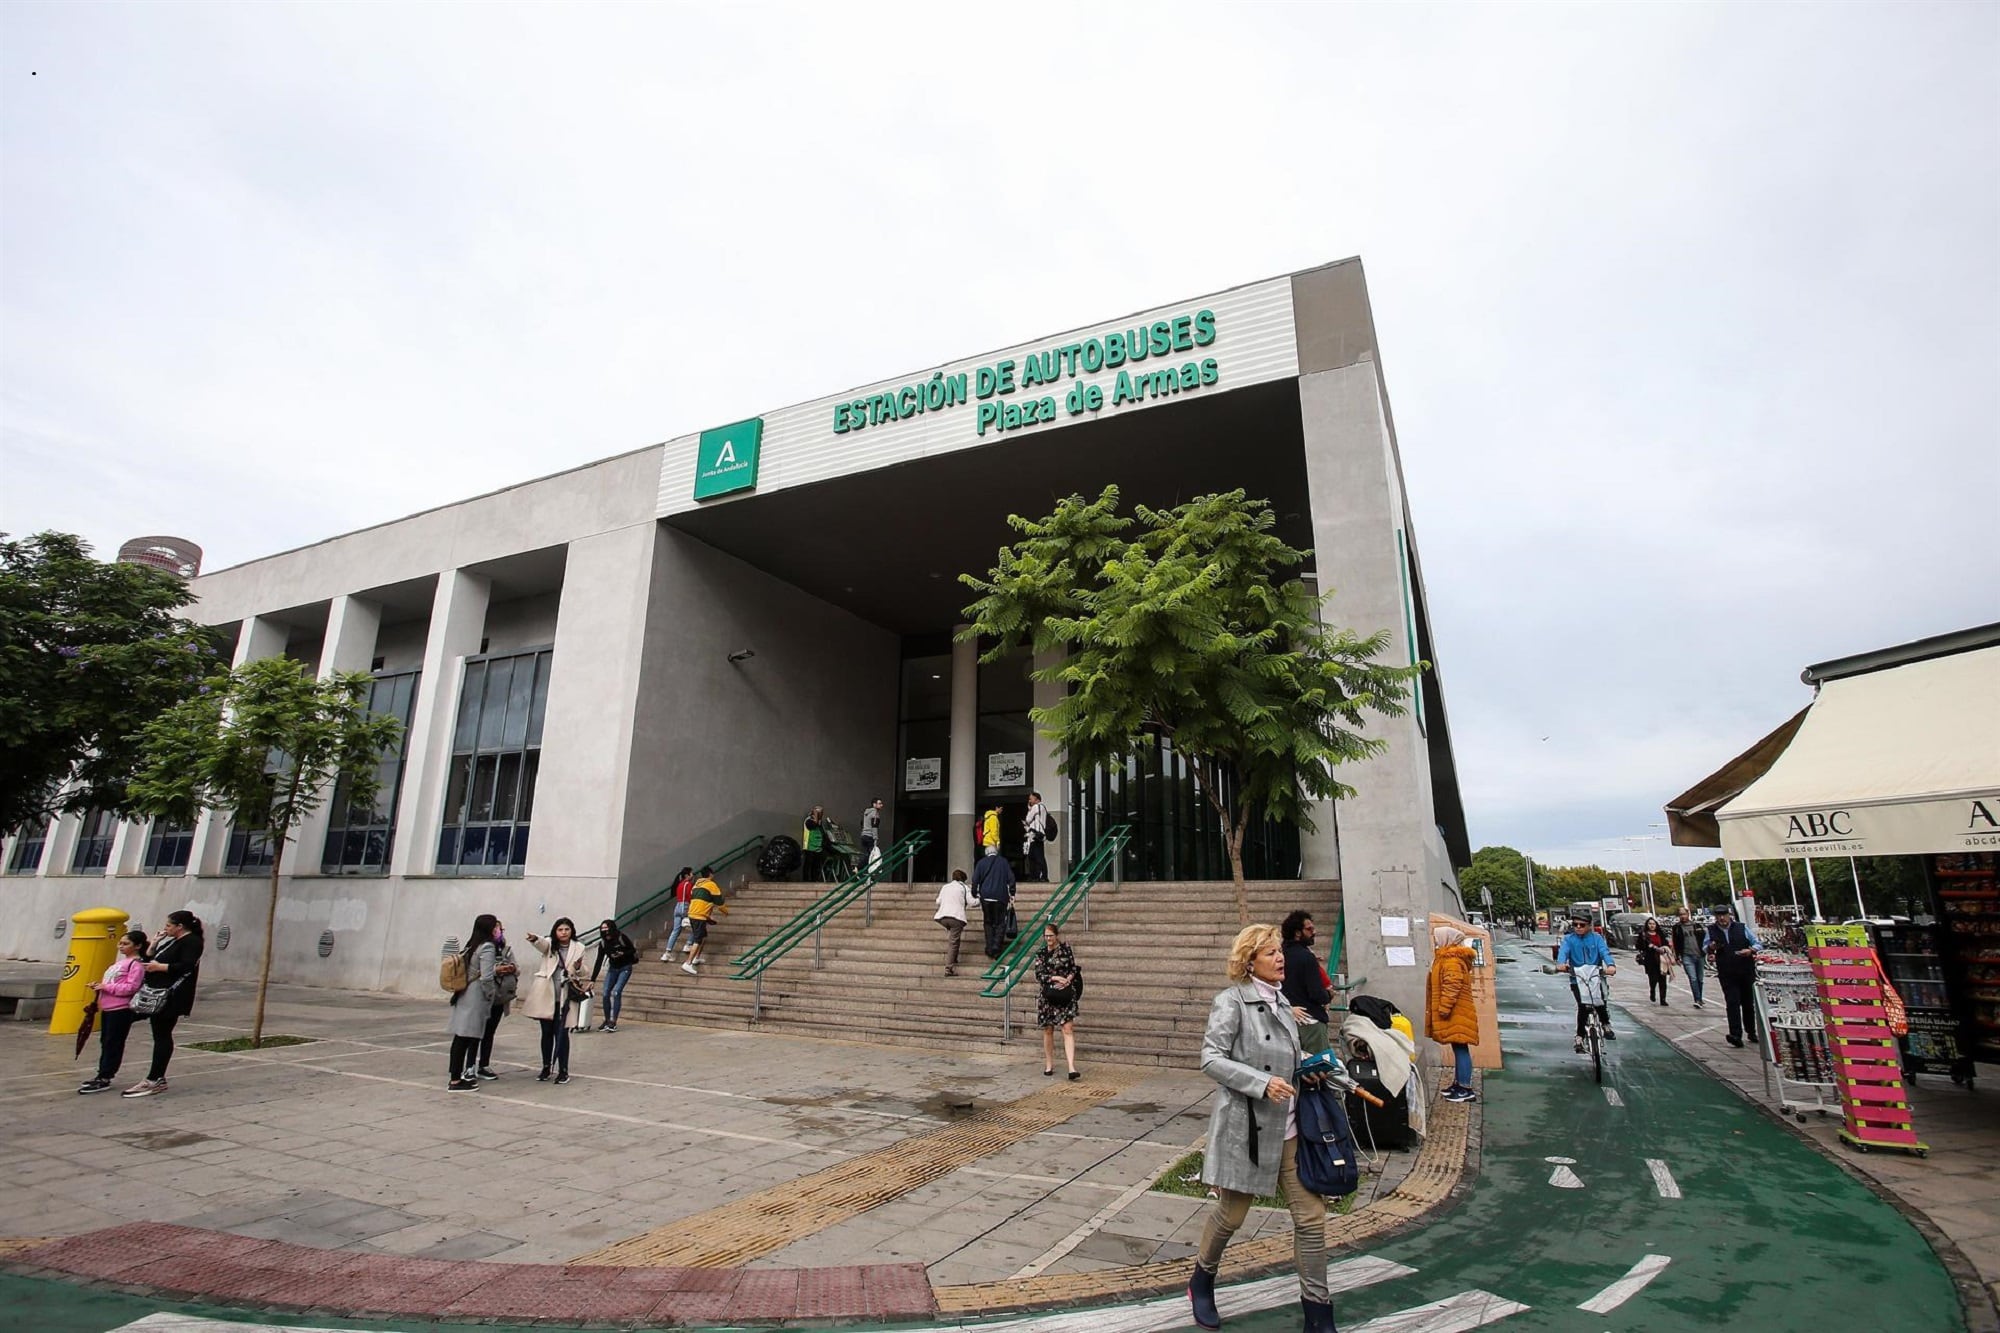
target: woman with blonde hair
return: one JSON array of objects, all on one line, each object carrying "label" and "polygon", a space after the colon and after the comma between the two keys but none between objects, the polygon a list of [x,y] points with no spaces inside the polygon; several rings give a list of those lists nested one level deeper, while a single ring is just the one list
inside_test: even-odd
[{"label": "woman with blonde hair", "polygon": [[1195,1322],[1207,1330],[1221,1327],[1214,1286],[1224,1250],[1258,1196],[1281,1192],[1291,1214],[1305,1333],[1334,1333],[1335,1326],[1327,1281],[1324,1200],[1301,1185],[1296,1166],[1295,1090],[1290,1080],[1302,1059],[1297,1019],[1282,993],[1285,965],[1280,931],[1270,924],[1253,924],[1239,932],[1232,944],[1227,969],[1230,985],[1214,997],[1202,1046],[1201,1071],[1220,1085],[1213,1101],[1201,1179],[1216,1189],[1216,1199],[1208,1211],[1188,1290]]}]

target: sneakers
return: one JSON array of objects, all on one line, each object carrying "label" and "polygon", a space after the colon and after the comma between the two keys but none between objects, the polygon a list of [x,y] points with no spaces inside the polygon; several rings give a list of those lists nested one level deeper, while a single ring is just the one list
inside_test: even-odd
[{"label": "sneakers", "polygon": [[1614,1041],[1617,1039],[1615,1031],[1608,1026],[1603,1029],[1604,1038],[1608,1041]]},{"label": "sneakers", "polygon": [[91,1094],[109,1090],[112,1085],[111,1080],[102,1078],[94,1078],[82,1084],[76,1091],[80,1094]]},{"label": "sneakers", "polygon": [[699,975],[696,964],[692,961],[681,964],[680,970],[687,974],[692,976]]},{"label": "sneakers", "polygon": [[145,1079],[127,1089],[121,1095],[126,1098],[146,1097],[167,1092],[167,1081],[163,1079],[157,1080]]},{"label": "sneakers", "polygon": [[1471,1088],[1456,1087],[1445,1090],[1442,1095],[1445,1100],[1461,1104],[1474,1102],[1478,1100],[1476,1093]]},{"label": "sneakers", "polygon": [[553,1082],[559,1085],[567,1085],[570,1081],[571,1077],[568,1071],[564,1070],[557,1075]]},{"label": "sneakers", "polygon": [[537,1077],[537,1081],[547,1082],[552,1078],[552,1070],[545,1066],[541,1070]]},{"label": "sneakers", "polygon": [[619,1027],[615,1021],[609,1021],[600,1026],[600,1031],[610,1033],[616,1033]]},{"label": "sneakers", "polygon": [[672,961],[674,957],[673,952],[665,952],[660,957],[659,961],[663,963],[668,963]]},{"label": "sneakers", "polygon": [[1573,1049],[1575,1053],[1582,1054],[1585,1050],[1585,1040],[1581,1037],[1575,1037],[1574,1042]]},{"label": "sneakers", "polygon": [[453,1092],[475,1090],[479,1085],[476,1077],[455,1079],[448,1082],[447,1090]]},{"label": "sneakers", "polygon": [[484,1080],[496,1080],[501,1076],[491,1068],[483,1067],[477,1070],[477,1077]]}]

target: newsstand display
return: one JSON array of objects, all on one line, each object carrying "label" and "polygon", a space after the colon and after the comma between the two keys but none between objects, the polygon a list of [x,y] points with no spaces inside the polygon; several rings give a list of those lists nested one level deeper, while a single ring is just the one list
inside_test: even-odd
[{"label": "newsstand display", "polygon": [[1962,1007],[1965,1054],[1971,1059],[2000,1062],[2000,866],[1994,852],[1937,854],[1927,860],[1939,914],[1947,985]]},{"label": "newsstand display", "polygon": [[1900,1040],[1903,1068],[1906,1078],[1922,1073],[1949,1074],[1955,1082],[1968,1082],[1973,1076],[1972,1062],[1962,1043],[1962,1021],[1951,1002],[1941,939],[1945,926],[1899,923],[1874,928],[1879,957],[1887,978],[1903,999],[1907,1011],[1908,1031]]}]

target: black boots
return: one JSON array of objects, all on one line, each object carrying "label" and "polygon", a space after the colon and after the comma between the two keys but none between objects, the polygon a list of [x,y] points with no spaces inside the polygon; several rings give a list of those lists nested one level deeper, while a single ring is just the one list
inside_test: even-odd
[{"label": "black boots", "polygon": [[1204,1329],[1217,1330],[1222,1326],[1215,1300],[1215,1273],[1205,1272],[1196,1261],[1189,1283],[1188,1293],[1195,1322]]},{"label": "black boots", "polygon": [[1317,1302],[1302,1298],[1301,1303],[1304,1319],[1302,1333],[1337,1333],[1331,1302]]}]

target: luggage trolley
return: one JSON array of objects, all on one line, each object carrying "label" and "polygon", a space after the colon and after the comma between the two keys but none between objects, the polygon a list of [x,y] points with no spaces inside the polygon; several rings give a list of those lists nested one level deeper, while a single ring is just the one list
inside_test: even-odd
[{"label": "luggage trolley", "polygon": [[1804,965],[1766,965],[1759,968],[1754,990],[1763,1036],[1766,1092],[1777,1101],[1782,1112],[1805,1122],[1807,1110],[1825,1116],[1840,1108],[1832,1056],[1827,1041],[1816,982],[1811,967]]}]

